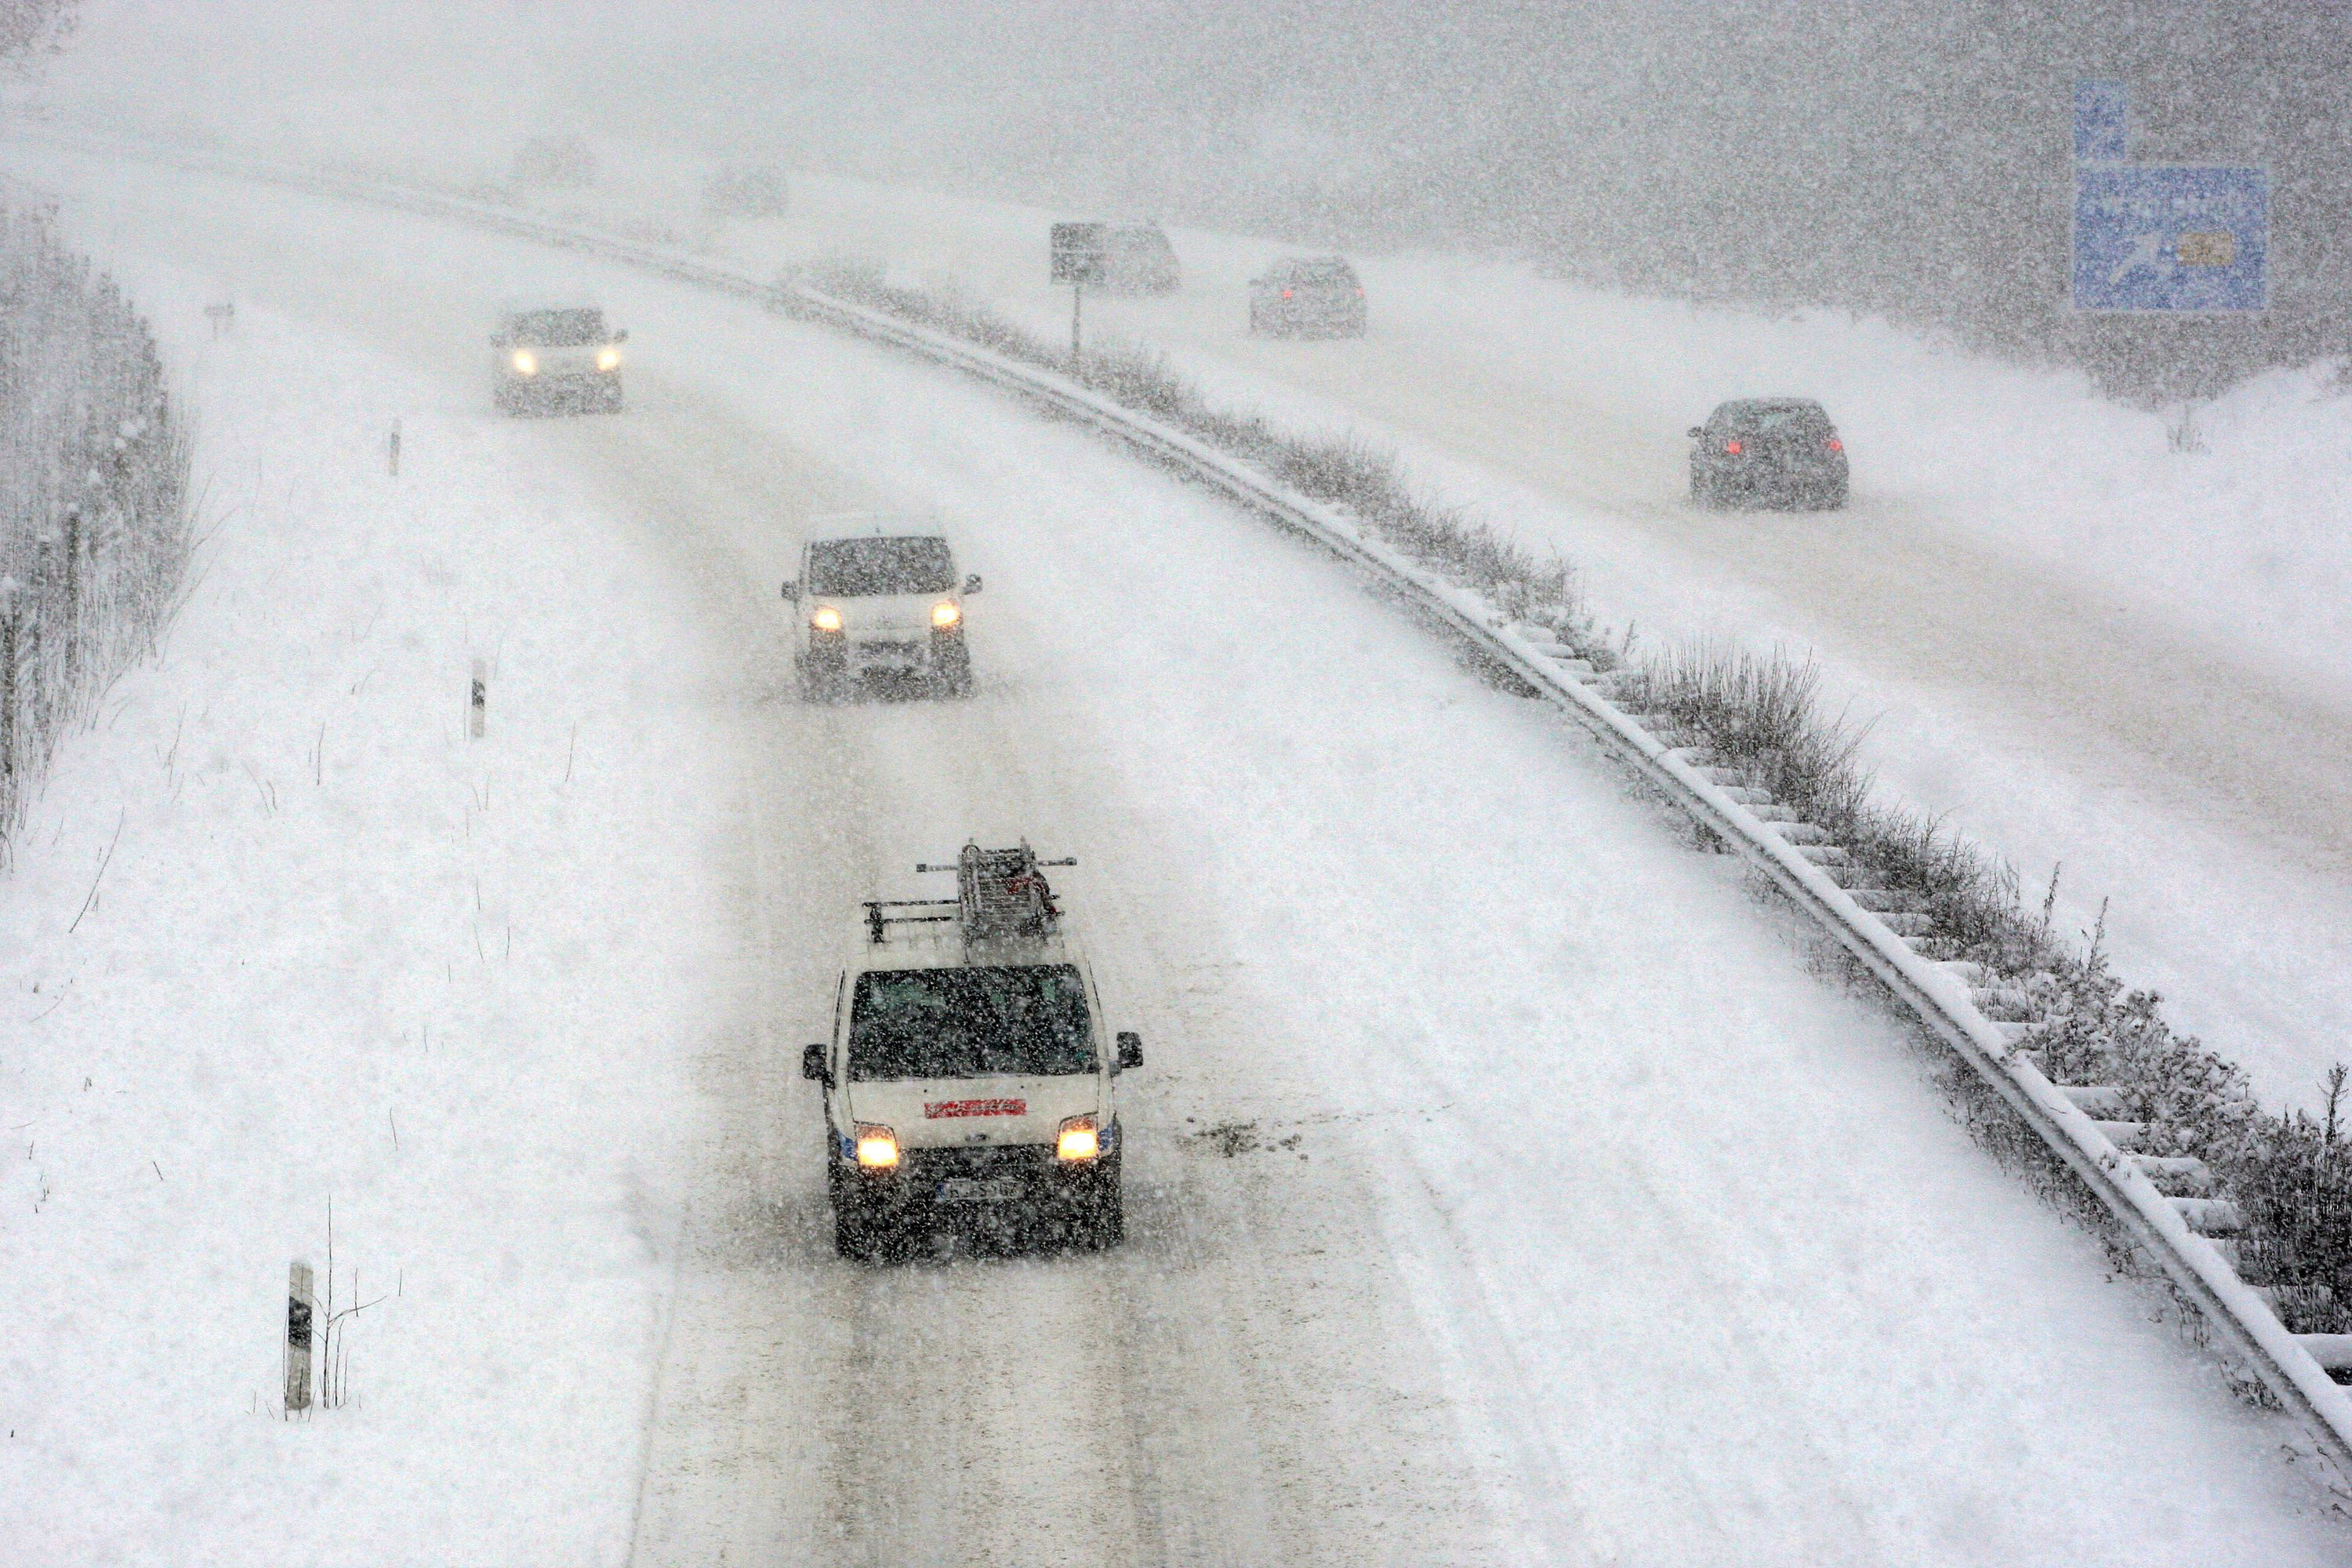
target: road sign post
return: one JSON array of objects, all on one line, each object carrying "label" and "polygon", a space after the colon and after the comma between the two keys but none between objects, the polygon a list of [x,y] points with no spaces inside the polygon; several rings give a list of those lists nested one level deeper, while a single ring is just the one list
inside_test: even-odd
[{"label": "road sign post", "polygon": [[1069,222],[1054,224],[1051,233],[1051,274],[1054,281],[1073,286],[1071,369],[1074,375],[1082,369],[1082,305],[1084,287],[1103,282],[1108,273],[1108,228],[1101,222]]}]

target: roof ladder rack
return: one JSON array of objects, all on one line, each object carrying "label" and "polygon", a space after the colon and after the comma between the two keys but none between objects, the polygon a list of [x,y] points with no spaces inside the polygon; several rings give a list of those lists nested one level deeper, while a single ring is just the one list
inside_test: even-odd
[{"label": "roof ladder rack", "polygon": [[868,900],[864,905],[870,941],[879,943],[893,925],[954,922],[966,943],[1043,939],[1056,935],[1061,913],[1044,872],[1045,868],[1076,866],[1076,858],[1041,859],[1025,841],[1010,848],[985,849],[968,842],[952,864],[917,866],[919,873],[954,872],[959,882],[955,900]]}]

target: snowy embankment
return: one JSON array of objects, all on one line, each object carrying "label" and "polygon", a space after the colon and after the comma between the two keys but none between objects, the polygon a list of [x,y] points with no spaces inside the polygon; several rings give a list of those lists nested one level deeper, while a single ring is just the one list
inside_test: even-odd
[{"label": "snowy embankment", "polygon": [[[200,475],[210,483],[194,589],[161,661],[120,681],[93,731],[71,737],[29,820],[0,910],[8,1045],[0,1093],[9,1139],[0,1259],[11,1331],[1,1352],[0,1539],[9,1563],[614,1561],[625,1547],[649,1366],[681,1214],[677,1165],[697,1121],[685,1067],[699,1043],[677,979],[706,968],[709,884],[694,872],[713,737],[689,698],[701,651],[580,495],[545,474],[520,487],[469,398],[337,335],[242,301],[233,334],[207,342],[200,308],[222,294],[121,253],[160,323],[183,390],[204,412]],[[282,1422],[278,1375],[289,1259],[305,1256],[327,1281],[331,1202],[336,1306],[373,1302],[343,1325],[349,1408]],[[467,737],[469,669],[489,670],[486,735]],[[401,476],[386,472],[389,417],[404,422]]]},{"label": "snowy embankment", "polygon": [[[480,1055],[407,1058],[503,1177],[445,1165],[351,1224],[415,1258],[467,1252],[470,1312],[420,1319],[354,1358],[366,1405],[295,1430],[253,1422],[236,1396],[275,1375],[275,1347],[220,1349],[271,1318],[306,1189],[256,1222],[194,1201],[227,1259],[191,1299],[211,1313],[168,1362],[147,1336],[137,1260],[65,1312],[71,1262],[110,1224],[93,1207],[26,1246],[47,1349],[173,1400],[144,1425],[68,1408],[36,1360],[8,1381],[40,1392],[45,1446],[15,1457],[0,1508],[54,1559],[613,1560],[635,1489],[620,1436],[652,1402],[641,1560],[1026,1561],[1040,1538],[1116,1561],[2326,1562],[2341,1552],[2323,1497],[2275,1451],[2277,1419],[2237,1405],[2095,1248],[2048,1215],[1944,1115],[1941,1098],[1869,1000],[1807,973],[1795,930],[1762,916],[1726,861],[1693,856],[1581,749],[1317,558],[1083,435],[808,327],[591,263],[566,262],[634,329],[630,414],[576,426],[495,422],[476,328],[541,253],[419,221],[203,178],[67,162],[78,222],[173,257],[300,324],[266,375],[209,395],[281,411],[341,503],[279,521],[287,561],[350,558],[320,584],[279,562],[248,564],[248,658],[196,666],[227,692],[340,664],[372,577],[413,699],[373,716],[395,738],[377,764],[456,826],[384,800],[383,853],[313,844],[387,892],[378,908],[427,907],[407,965],[273,848],[275,817],[214,818],[185,874],[251,861],[224,892],[278,954],[272,1018],[331,1124],[222,1138],[224,1180],[283,1183],[315,1162],[357,1190],[375,1108],[345,1111],[399,1058],[340,1045],[378,1020],[293,986],[326,970],[377,975],[383,996],[448,987],[452,1017],[476,925],[450,846],[499,833],[539,918],[605,923],[574,951],[588,1019],[556,996],[511,996],[488,1078]],[[1078,853],[1071,885],[1099,959],[1152,1043],[1132,1086],[1135,1241],[1112,1256],[866,1272],[836,1264],[824,1245],[815,1110],[793,1047],[824,1026],[838,912],[966,832],[1022,832]],[[785,700],[772,589],[814,511],[936,506],[989,582],[972,617],[983,691],[975,702],[810,710]],[[613,729],[595,803],[547,783],[566,749],[551,717],[479,812],[460,733],[463,669],[493,622],[492,741],[526,625],[564,634],[531,710]],[[107,901],[206,1036],[241,1038],[211,1015],[250,994],[226,959],[192,977],[177,904]],[[183,1088],[182,1106],[228,1122],[249,1093],[242,1075],[186,1074],[177,1038],[119,1030],[130,1067]],[[646,1378],[667,1173],[690,1172],[677,1315],[657,1384]],[[390,412],[406,415],[405,487],[425,452],[452,454],[407,511],[365,505]],[[610,1280],[646,1310],[566,1314],[509,1354],[484,1328],[560,1311],[551,1281]],[[128,778],[168,739],[161,702],[92,740]],[[632,1163],[649,1195],[634,1230],[610,1195]],[[285,726],[293,757],[333,714],[323,698]],[[192,605],[187,635],[205,633],[225,555]]]},{"label": "snowy embankment", "polygon": [[[1871,722],[1867,758],[1894,795],[1945,817],[2009,858],[2035,889],[2058,870],[2058,925],[2086,930],[2111,899],[2105,942],[2126,977],[2165,992],[2172,1016],[2245,1068],[2268,1103],[2309,1103],[2352,1028],[2352,638],[2347,626],[2352,410],[2328,366],[2264,377],[2196,415],[2200,451],[2170,449],[2178,412],[2141,413],[2094,397],[2079,378],[1977,360],[1874,323],[1823,316],[1781,319],[1611,295],[1457,258],[1360,258],[1373,298],[1373,334],[1356,343],[1268,342],[1244,331],[1243,281],[1283,246],[1204,232],[1181,232],[1187,288],[1170,300],[1091,300],[1093,329],[1149,341],[1223,402],[1264,409],[1308,429],[1351,428],[1400,452],[1414,474],[1523,544],[1565,552],[1603,617],[1647,640],[1717,637],[1817,654],[1829,702]],[[541,210],[613,225],[772,270],[845,252],[882,258],[911,281],[953,287],[1048,336],[1067,331],[1067,296],[1045,283],[1043,210],[815,176],[796,179],[788,219],[712,221],[699,205],[708,163],[656,150],[607,145],[593,189],[509,193]],[[1826,518],[1694,513],[1682,500],[1684,430],[1722,396],[1792,389],[1821,395],[1845,428],[1857,475],[1854,508]],[[412,147],[409,170],[443,181],[501,177]]]}]

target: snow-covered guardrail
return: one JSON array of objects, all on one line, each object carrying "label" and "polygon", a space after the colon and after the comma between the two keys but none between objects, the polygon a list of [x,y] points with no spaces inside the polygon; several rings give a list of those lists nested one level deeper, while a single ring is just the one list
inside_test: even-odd
[{"label": "snow-covered guardrail", "polygon": [[1973,964],[1934,962],[1912,945],[1926,925],[1885,889],[1862,885],[1850,856],[1659,721],[1654,724],[1611,700],[1612,679],[1541,630],[1511,620],[1486,600],[1381,542],[1342,510],[1305,497],[1178,429],[1105,398],[1072,379],[796,283],[773,284],[671,248],[586,230],[484,202],[364,178],[209,153],[18,128],[74,147],[269,183],[428,216],[583,252],[814,320],[975,376],[1101,433],[1315,542],[1423,607],[1480,655],[1577,721],[1687,816],[1744,857],[1971,1067],[2095,1194],[2203,1315],[2222,1347],[2253,1373],[2352,1484],[2352,1392],[2331,1380],[2326,1368],[2352,1366],[2352,1336],[2292,1333],[2262,1293],[2241,1279],[2220,1237],[2239,1227],[2234,1205],[2205,1195],[2210,1178],[2198,1161],[2147,1155],[2127,1148],[2137,1133],[2112,1087],[2055,1085],[2014,1044],[2023,1026],[1988,1016],[2003,1000]]}]

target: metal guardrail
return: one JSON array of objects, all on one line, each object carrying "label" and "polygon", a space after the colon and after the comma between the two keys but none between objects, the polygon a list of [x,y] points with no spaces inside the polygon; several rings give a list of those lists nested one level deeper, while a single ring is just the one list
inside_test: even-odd
[{"label": "metal guardrail", "polygon": [[416,213],[583,252],[808,318],[966,373],[1088,426],[1317,542],[1433,614],[1445,628],[1577,721],[1683,811],[1741,854],[1975,1071],[2086,1185],[2204,1316],[2220,1342],[2302,1426],[2344,1480],[2352,1484],[2352,1392],[2334,1383],[2321,1364],[2352,1364],[2352,1336],[2294,1335],[2188,1216],[2202,1200],[2168,1197],[2097,1120],[2099,1091],[2054,1086],[1973,1001],[1966,977],[1916,952],[1883,915],[1864,908],[1826,869],[1840,851],[1761,816],[1711,773],[1695,748],[1670,744],[1608,700],[1575,653],[1512,623],[1485,600],[1377,542],[1343,511],[1295,492],[1183,432],[1104,398],[1069,378],[795,283],[772,284],[676,251],[578,228],[482,202],[367,179],[117,141],[47,134],[68,145]]}]

